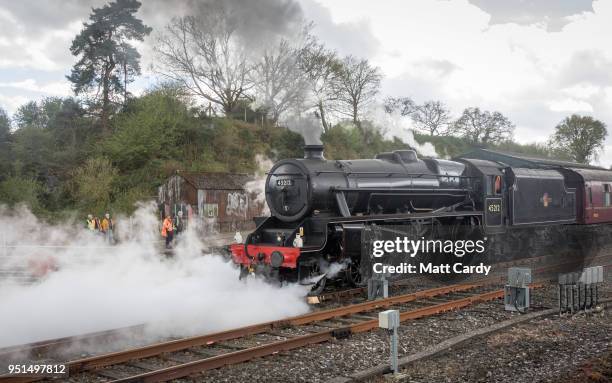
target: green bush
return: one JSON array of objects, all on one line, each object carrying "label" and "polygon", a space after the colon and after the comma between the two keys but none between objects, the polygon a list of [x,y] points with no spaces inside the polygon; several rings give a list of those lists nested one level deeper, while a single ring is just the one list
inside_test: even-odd
[{"label": "green bush", "polygon": [[83,211],[94,212],[106,211],[110,208],[113,191],[113,183],[117,180],[118,172],[116,168],[114,168],[109,159],[101,157],[88,158],[85,163],[74,171],[73,178],[73,194],[77,200],[77,204]]},{"label": "green bush", "polygon": [[11,207],[19,203],[24,203],[36,214],[45,213],[40,203],[40,198],[41,194],[44,190],[40,183],[33,179],[17,177],[10,176],[0,183],[0,203],[3,203]]},{"label": "green bush", "polygon": [[365,126],[361,129],[350,125],[346,125],[338,124],[320,136],[325,148],[325,157],[328,159],[342,159],[373,158],[377,154],[383,152],[401,149],[406,149],[410,147],[396,137],[392,140],[385,139],[379,131]]}]

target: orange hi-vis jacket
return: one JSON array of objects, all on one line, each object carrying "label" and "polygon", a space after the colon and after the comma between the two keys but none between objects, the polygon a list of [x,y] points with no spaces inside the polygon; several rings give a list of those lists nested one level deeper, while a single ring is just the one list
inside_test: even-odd
[{"label": "orange hi-vis jacket", "polygon": [[168,217],[166,217],[163,222],[162,227],[161,233],[162,237],[167,237],[167,235],[169,231],[172,232],[173,230],[173,225],[172,220]]}]

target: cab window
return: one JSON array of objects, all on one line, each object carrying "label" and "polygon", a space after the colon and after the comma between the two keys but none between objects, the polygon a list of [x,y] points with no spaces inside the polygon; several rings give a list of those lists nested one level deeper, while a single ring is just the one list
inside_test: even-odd
[{"label": "cab window", "polygon": [[498,176],[490,176],[488,177],[489,179],[487,183],[487,194],[490,195],[501,195],[502,191],[502,181],[501,176],[497,175]]},{"label": "cab window", "polygon": [[609,207],[611,204],[611,191],[610,184],[604,184],[604,207]]}]

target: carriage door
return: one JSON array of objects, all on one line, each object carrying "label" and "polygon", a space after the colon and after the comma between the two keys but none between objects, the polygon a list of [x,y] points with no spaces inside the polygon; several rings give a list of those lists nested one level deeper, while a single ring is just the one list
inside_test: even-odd
[{"label": "carriage door", "polygon": [[502,202],[503,201],[502,194],[502,179],[501,175],[486,175],[486,181],[485,216],[485,225],[488,227],[501,227],[503,222],[503,217],[502,213],[503,209]]}]

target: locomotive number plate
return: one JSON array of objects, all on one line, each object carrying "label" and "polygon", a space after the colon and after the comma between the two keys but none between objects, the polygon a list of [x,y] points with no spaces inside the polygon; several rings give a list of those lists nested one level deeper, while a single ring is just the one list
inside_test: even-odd
[{"label": "locomotive number plate", "polygon": [[294,184],[294,180],[292,179],[277,179],[276,181],[276,185],[279,186],[283,187],[284,186],[293,186]]},{"label": "locomotive number plate", "polygon": [[492,203],[488,205],[488,211],[492,213],[496,213],[501,212],[501,204],[497,203]]},{"label": "locomotive number plate", "polygon": [[502,214],[502,198],[487,198],[485,205],[486,209],[485,214],[485,221],[488,226],[499,226],[503,223]]}]

